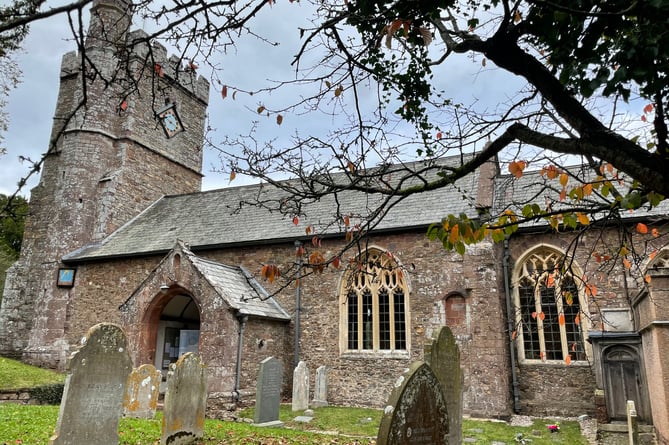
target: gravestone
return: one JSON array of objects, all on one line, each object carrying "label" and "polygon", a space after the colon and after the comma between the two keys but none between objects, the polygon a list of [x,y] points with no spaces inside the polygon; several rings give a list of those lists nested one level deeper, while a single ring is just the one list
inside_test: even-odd
[{"label": "gravestone", "polygon": [[377,438],[377,445],[453,445],[449,440],[449,416],[439,380],[428,365],[422,362],[414,362],[409,369],[396,382],[382,417]]},{"label": "gravestone", "polygon": [[302,411],[308,409],[309,389],[309,373],[307,365],[304,361],[300,361],[294,370],[293,377],[292,408],[292,411]]},{"label": "gravestone", "polygon": [[207,392],[206,376],[205,367],[198,355],[188,352],[179,358],[177,362],[170,365],[167,377],[167,388],[164,401],[161,445],[183,445],[190,444],[203,437]]},{"label": "gravestone", "polygon": [[432,341],[425,348],[425,360],[439,380],[449,416],[449,436],[451,445],[458,442],[462,436],[463,376],[460,365],[460,353],[454,336],[448,327],[442,326],[435,334]]},{"label": "gravestone", "polygon": [[127,378],[132,369],[132,363],[127,348],[127,338],[119,326],[107,322],[92,327],[82,341],[82,347],[71,356],[68,366],[69,370],[66,380],[55,433],[49,441],[50,445],[80,445],[85,444],[108,445],[117,445],[119,441],[118,429]]},{"label": "gravestone", "polygon": [[328,406],[327,395],[328,386],[327,375],[327,370],[326,366],[319,366],[316,371],[316,376],[314,392],[314,398],[312,402],[312,407],[319,407]]},{"label": "gravestone", "polygon": [[123,404],[123,415],[127,417],[152,419],[155,415],[159,394],[159,387],[162,376],[160,371],[150,364],[144,364],[133,370],[128,378]]},{"label": "gravestone", "polygon": [[283,367],[280,361],[273,357],[268,357],[261,362],[256,384],[256,400],[254,416],[254,423],[265,426],[269,425],[276,426],[280,425],[279,416],[280,399],[283,374]]}]

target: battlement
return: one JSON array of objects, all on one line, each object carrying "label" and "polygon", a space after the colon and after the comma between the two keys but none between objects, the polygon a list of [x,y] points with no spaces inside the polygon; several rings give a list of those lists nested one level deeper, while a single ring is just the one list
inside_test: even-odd
[{"label": "battlement", "polygon": [[[139,28],[128,33],[126,40],[127,47],[131,48],[130,63],[146,64],[145,72],[156,76],[155,67],[160,66],[162,70],[161,80],[175,86],[180,86],[205,104],[208,104],[209,94],[209,84],[208,80],[186,65],[175,55],[168,55],[167,48],[156,41],[149,46],[147,42],[148,34]],[[81,56],[76,50],[67,53],[62,56],[60,78],[78,75],[81,69]]]}]

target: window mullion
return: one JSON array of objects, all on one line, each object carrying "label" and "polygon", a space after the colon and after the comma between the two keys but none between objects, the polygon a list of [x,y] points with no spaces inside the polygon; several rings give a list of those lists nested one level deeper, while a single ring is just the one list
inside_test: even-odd
[{"label": "window mullion", "polygon": [[[562,355],[563,360],[565,360],[568,354],[568,343],[566,329],[566,322],[559,325],[560,335]],[[563,299],[561,288],[556,287],[556,303],[558,314],[565,318]]]},{"label": "window mullion", "polygon": [[537,316],[536,318],[537,326],[537,330],[539,339],[540,355],[540,359],[545,360],[547,356],[546,353],[544,326],[540,316],[538,315],[542,313],[541,298],[541,281],[539,280],[535,285],[535,292],[534,296],[535,300],[535,308]]}]

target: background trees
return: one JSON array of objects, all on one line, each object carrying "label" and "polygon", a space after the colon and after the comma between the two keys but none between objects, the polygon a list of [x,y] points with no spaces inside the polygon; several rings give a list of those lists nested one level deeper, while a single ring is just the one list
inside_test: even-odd
[{"label": "background trees", "polygon": [[[304,203],[353,189],[383,197],[364,214],[351,215],[347,208],[337,208],[330,223],[356,218],[352,238],[359,238],[377,223],[387,209],[411,195],[448,186],[496,156],[508,172],[519,179],[530,170],[538,171],[535,198],[474,221],[455,215],[437,215],[430,236],[441,239],[445,247],[459,250],[489,232],[498,241],[523,221],[542,220],[556,229],[573,229],[619,218],[637,209],[657,207],[669,194],[667,129],[668,3],[651,0],[635,2],[560,1],[441,1],[429,2],[376,0],[305,2],[298,12],[312,11],[311,25],[297,28],[303,43],[294,55],[295,76],[249,90],[224,77],[225,57],[247,38],[264,42],[269,55],[280,37],[272,34],[272,22],[258,22],[258,15],[272,11],[274,0],[199,2],[194,0],[159,3],[148,1],[135,2],[134,13],[150,30],[145,40],[162,42],[176,51],[184,70],[198,70],[211,76],[216,101],[232,101],[253,93],[253,111],[277,126],[304,119],[291,140],[264,137],[267,120],[256,121],[245,134],[210,135],[209,143],[222,154],[222,169],[233,180],[241,174],[275,184],[287,193],[279,200],[252,203],[269,207],[299,221]],[[28,2],[24,11],[19,1],[2,16],[2,38],[45,16],[60,13],[66,16],[79,49],[85,55],[85,30],[80,17],[89,2],[80,0],[50,10],[48,4]],[[464,62],[479,66],[476,82],[495,82],[510,86],[504,100],[495,103],[458,94],[460,86],[444,82],[450,70],[458,69]],[[457,166],[447,168],[431,161],[440,156],[463,155]],[[331,127],[326,131],[314,131],[314,122],[325,118]],[[289,101],[277,99],[282,91],[292,92]],[[588,167],[577,171],[564,168],[577,163]],[[312,226],[304,231],[316,235],[321,228]],[[152,67],[151,53],[144,62]],[[249,70],[272,68],[252,66]],[[128,41],[129,47],[142,42]]]}]

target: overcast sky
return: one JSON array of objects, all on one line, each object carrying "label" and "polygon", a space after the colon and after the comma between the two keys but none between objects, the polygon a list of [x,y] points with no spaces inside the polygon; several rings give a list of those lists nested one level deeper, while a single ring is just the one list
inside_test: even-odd
[{"label": "overcast sky", "polygon": [[[67,24],[64,16],[57,16],[34,24],[18,59],[23,75],[22,83],[10,96],[6,110],[9,114],[10,125],[3,144],[9,152],[0,158],[0,193],[8,194],[14,192],[19,179],[27,174],[27,166],[17,161],[20,154],[37,160],[47,147],[58,90],[60,61],[63,54],[74,49],[74,44],[68,40]],[[290,79],[294,74],[290,63],[300,44],[298,28],[309,15],[308,6],[300,3],[279,2],[270,9],[266,8],[255,20],[258,29],[263,31],[269,39],[279,42],[278,47],[271,47],[248,37],[242,38],[236,48],[219,61],[225,83],[253,90],[267,84],[268,80]],[[258,134],[265,138],[287,139],[298,129],[302,135],[322,135],[337,123],[331,118],[294,115],[285,115],[282,126],[277,126],[274,118],[259,117],[255,112],[259,99],[237,95],[236,101],[229,97],[225,100],[220,97],[220,85],[212,85],[209,110],[211,124],[216,130],[213,138],[220,141],[224,135],[247,133],[253,120],[259,120]],[[509,82],[516,82],[518,87],[523,84],[519,79],[507,79],[503,81],[485,82],[475,79],[481,65],[464,58],[451,65],[446,78],[439,79],[465,102],[483,98],[494,101],[496,97],[502,98],[509,93]],[[212,167],[221,165],[215,152],[205,151],[203,188],[207,190],[228,185],[228,176],[211,172]],[[294,100],[294,96],[280,97],[281,94],[290,95],[300,94],[292,90],[287,90],[264,99],[277,104]],[[26,195],[38,180],[34,177],[22,194]],[[242,178],[235,180],[234,186],[244,182]],[[144,26],[135,20],[135,28]]]}]

